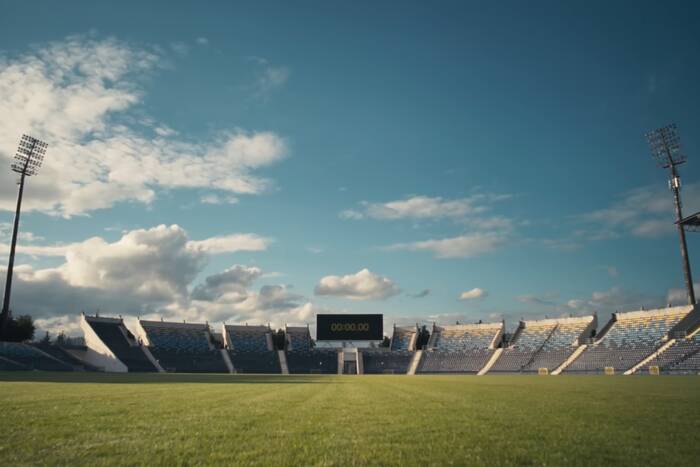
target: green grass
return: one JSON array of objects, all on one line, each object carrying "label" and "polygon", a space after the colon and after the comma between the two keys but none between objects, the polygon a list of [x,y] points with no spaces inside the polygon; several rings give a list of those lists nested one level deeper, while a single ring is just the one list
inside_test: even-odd
[{"label": "green grass", "polygon": [[695,465],[700,455],[700,377],[510,376],[322,376],[140,375],[17,373],[0,373],[0,433],[0,465],[191,464],[330,465],[366,464],[425,465]]}]

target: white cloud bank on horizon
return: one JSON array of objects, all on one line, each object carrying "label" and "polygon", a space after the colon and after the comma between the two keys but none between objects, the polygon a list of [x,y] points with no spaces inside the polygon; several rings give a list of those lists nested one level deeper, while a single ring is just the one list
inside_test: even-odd
[{"label": "white cloud bank on horizon", "polygon": [[[74,36],[62,41],[52,42],[25,55],[0,59],[0,114],[13,117],[0,119],[0,165],[9,165],[22,134],[27,133],[46,141],[49,146],[40,174],[30,180],[32,196],[25,199],[24,208],[68,217],[110,207],[119,202],[151,203],[159,188],[207,188],[232,194],[258,194],[270,189],[273,181],[256,175],[256,171],[273,164],[285,157],[287,150],[286,142],[273,132],[248,132],[238,129],[225,130],[210,141],[194,142],[181,138],[165,125],[142,115],[137,109],[145,93],[140,75],[150,74],[163,65],[165,58],[157,52],[114,39],[103,40]],[[13,172],[0,171],[0,210],[14,210],[16,191]]]},{"label": "white cloud bank on horizon", "polygon": [[[59,326],[69,331],[76,331],[75,323],[81,310],[92,313],[98,310],[105,314],[118,314],[175,320],[220,322],[297,323],[307,321],[318,309],[301,295],[293,293],[289,285],[264,285],[257,292],[251,288],[254,282],[265,274],[258,268],[235,264],[223,272],[207,276],[202,283],[193,287],[194,282],[206,265],[210,255],[243,251],[260,251],[267,248],[269,240],[253,234],[223,236],[202,240],[190,240],[185,230],[175,225],[128,231],[118,240],[111,243],[96,237],[61,247],[65,261],[56,267],[40,269],[24,264],[15,267],[12,301],[15,314],[32,314],[41,330],[57,331]],[[4,279],[6,268],[0,266],[0,278]]]}]

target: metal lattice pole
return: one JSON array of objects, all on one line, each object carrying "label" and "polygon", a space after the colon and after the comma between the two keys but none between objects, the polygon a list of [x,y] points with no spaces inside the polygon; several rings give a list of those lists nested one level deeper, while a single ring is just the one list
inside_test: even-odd
[{"label": "metal lattice pole", "polygon": [[4,336],[10,316],[10,301],[16,245],[18,233],[22,199],[23,195],[25,178],[36,174],[41,166],[47,146],[44,142],[27,135],[23,135],[20,142],[17,152],[15,156],[15,160],[11,166],[12,171],[20,174],[19,187],[10,250],[2,310],[0,314],[0,328]]},{"label": "metal lattice pole", "polygon": [[693,305],[696,303],[693,283],[687,248],[685,233],[685,227],[683,223],[682,205],[680,192],[681,182],[677,167],[686,162],[686,158],[681,152],[679,135],[675,124],[671,124],[648,133],[647,136],[652,154],[661,167],[669,169],[671,177],[669,181],[669,187],[673,193],[676,218],[676,224],[678,229],[682,263],[689,304]]}]

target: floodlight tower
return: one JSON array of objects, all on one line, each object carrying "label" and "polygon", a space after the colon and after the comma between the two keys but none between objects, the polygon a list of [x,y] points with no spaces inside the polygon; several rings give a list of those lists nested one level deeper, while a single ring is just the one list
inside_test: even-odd
[{"label": "floodlight tower", "polygon": [[42,164],[45,153],[48,145],[44,142],[28,135],[23,135],[20,141],[14,161],[11,166],[11,170],[21,175],[18,182],[19,187],[11,243],[2,310],[0,313],[0,331],[4,334],[6,330],[8,321],[10,316],[10,298],[16,245],[24,185],[26,177],[35,175]]},{"label": "floodlight tower", "polygon": [[685,235],[685,220],[682,214],[682,206],[680,194],[681,182],[677,167],[686,162],[686,156],[681,152],[679,135],[675,124],[671,124],[650,132],[646,135],[653,156],[660,166],[670,171],[669,187],[673,193],[676,217],[676,224],[678,228],[685,283],[689,302],[692,306],[696,303]]}]

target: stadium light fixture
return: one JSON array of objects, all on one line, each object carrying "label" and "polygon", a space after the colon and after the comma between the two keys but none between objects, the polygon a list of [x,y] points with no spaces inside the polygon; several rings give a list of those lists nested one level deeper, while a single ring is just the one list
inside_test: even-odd
[{"label": "stadium light fixture", "polygon": [[0,313],[0,329],[3,335],[5,334],[10,315],[10,300],[14,261],[23,192],[26,177],[36,175],[43,162],[43,159],[48,146],[45,142],[25,134],[21,139],[15,156],[14,161],[11,165],[11,170],[20,174],[17,202],[12,235],[3,304],[2,310]]},{"label": "stadium light fixture", "polygon": [[650,132],[646,135],[652,155],[660,166],[670,171],[669,187],[673,193],[676,218],[676,224],[678,229],[682,262],[685,282],[689,302],[692,306],[696,303],[685,235],[686,226],[691,227],[694,215],[684,219],[682,212],[682,205],[680,193],[681,181],[677,166],[686,162],[686,157],[682,152],[677,127],[674,123]]}]

